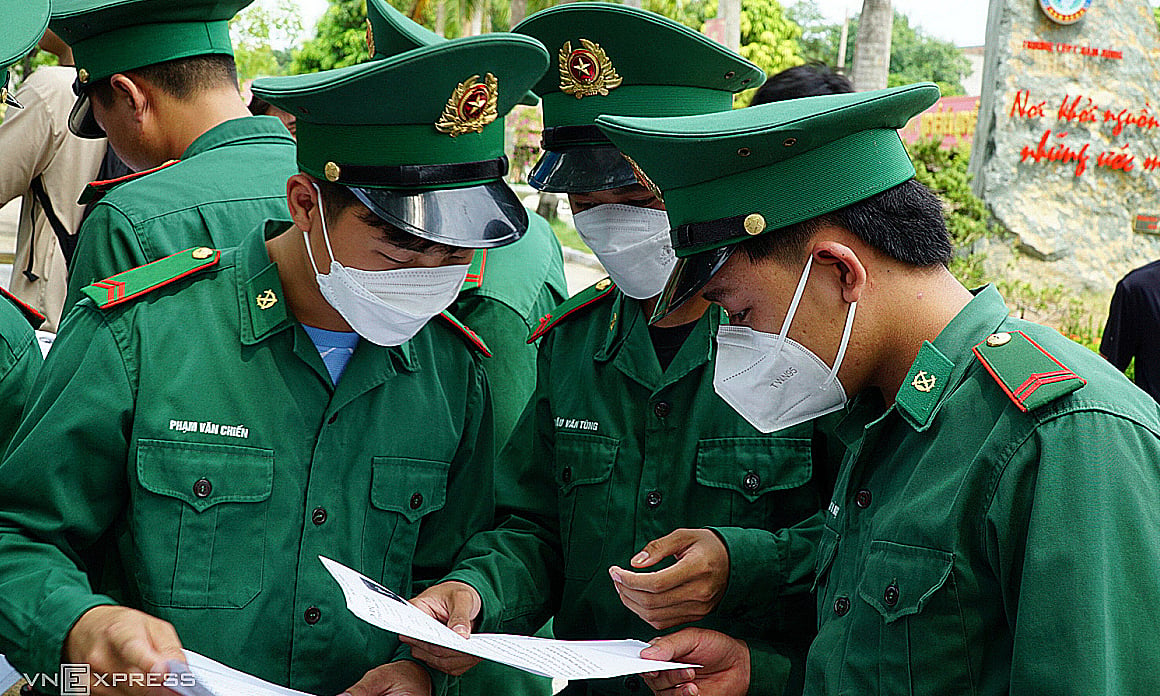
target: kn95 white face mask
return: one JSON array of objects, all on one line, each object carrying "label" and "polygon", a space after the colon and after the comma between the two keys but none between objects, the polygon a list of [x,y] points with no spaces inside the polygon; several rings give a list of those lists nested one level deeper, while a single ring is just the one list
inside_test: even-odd
[{"label": "kn95 white face mask", "polygon": [[575,214],[573,218],[578,234],[598,258],[617,287],[629,297],[636,299],[648,299],[659,295],[676,263],[676,259],[669,233],[667,214],[663,210],[620,204],[601,204]]}]

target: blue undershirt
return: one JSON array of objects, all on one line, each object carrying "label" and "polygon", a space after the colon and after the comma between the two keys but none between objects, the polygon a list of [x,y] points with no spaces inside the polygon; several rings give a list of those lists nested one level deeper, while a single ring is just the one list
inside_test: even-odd
[{"label": "blue undershirt", "polygon": [[331,377],[334,384],[338,383],[359,341],[359,335],[355,332],[338,332],[302,325],[316,347]]}]

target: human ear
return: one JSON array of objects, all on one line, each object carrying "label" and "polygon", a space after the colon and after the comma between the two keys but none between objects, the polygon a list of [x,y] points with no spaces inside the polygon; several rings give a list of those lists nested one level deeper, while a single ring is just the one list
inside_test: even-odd
[{"label": "human ear", "polygon": [[846,302],[851,303],[859,301],[867,283],[867,270],[853,249],[836,241],[830,240],[816,242],[811,251],[814,263],[823,266],[831,268],[836,274],[841,285],[843,298]]},{"label": "human ear", "polygon": [[307,175],[299,173],[289,178],[287,182],[287,203],[291,218],[297,227],[302,231],[307,233],[312,230],[314,217],[318,214],[318,192],[313,182]]},{"label": "human ear", "polygon": [[130,76],[120,73],[113,75],[110,79],[114,102],[120,101],[136,122],[142,123],[149,108],[149,99],[147,93]]}]

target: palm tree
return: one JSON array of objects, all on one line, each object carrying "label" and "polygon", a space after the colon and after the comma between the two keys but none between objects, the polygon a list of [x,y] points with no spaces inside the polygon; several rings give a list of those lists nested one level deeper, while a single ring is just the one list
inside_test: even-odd
[{"label": "palm tree", "polygon": [[893,11],[890,0],[864,0],[855,41],[852,80],[855,88],[860,91],[886,88],[889,71],[893,15]]}]

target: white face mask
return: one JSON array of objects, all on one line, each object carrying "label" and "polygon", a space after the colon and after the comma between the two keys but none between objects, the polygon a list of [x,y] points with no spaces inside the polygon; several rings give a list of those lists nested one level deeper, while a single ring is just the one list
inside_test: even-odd
[{"label": "white face mask", "polygon": [[448,308],[457,297],[470,267],[469,263],[429,268],[408,268],[373,271],[345,267],[336,260],[330,245],[321,194],[316,185],[319,196],[319,213],[321,217],[324,240],[331,259],[329,275],[320,274],[314,260],[308,236],[304,234],[308,253],[321,293],[328,302],[362,338],[382,346],[398,346],[415,336],[430,319]]},{"label": "white face mask", "polygon": [[668,219],[665,211],[622,204],[602,204],[575,214],[573,218],[578,234],[598,258],[620,290],[633,299],[649,299],[660,294],[676,262],[669,231]]},{"label": "white face mask", "polygon": [[821,416],[843,408],[847,402],[847,396],[837,376],[850,338],[857,302],[850,304],[838,352],[832,368],[801,344],[786,337],[808,279],[813,257],[807,262],[779,334],[762,333],[743,326],[721,326],[718,331],[714,383],[715,392],[753,426],[764,433],[774,432]]}]

